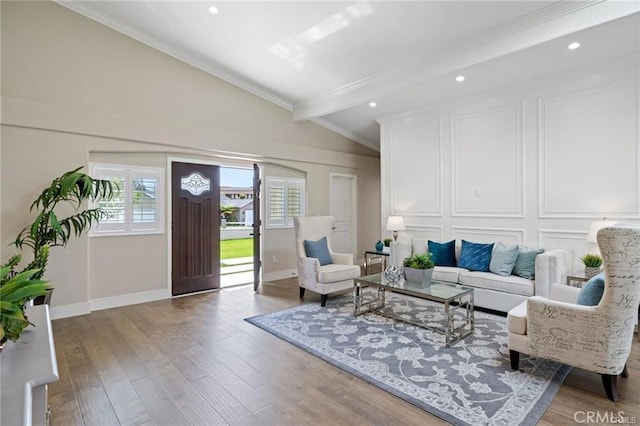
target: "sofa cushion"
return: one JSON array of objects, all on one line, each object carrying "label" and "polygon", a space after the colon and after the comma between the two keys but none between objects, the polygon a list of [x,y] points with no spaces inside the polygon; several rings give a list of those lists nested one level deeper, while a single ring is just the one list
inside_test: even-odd
[{"label": "sofa cushion", "polygon": [[506,246],[499,241],[494,248],[489,267],[490,272],[503,276],[507,276],[511,275],[519,254],[519,249],[518,245],[510,246]]},{"label": "sofa cushion", "polygon": [[360,276],[361,271],[360,266],[356,265],[329,264],[321,266],[319,272],[318,281],[324,283],[328,283],[342,281],[357,278]]},{"label": "sofa cushion", "polygon": [[537,249],[524,247],[520,247],[518,257],[512,273],[521,277],[531,279],[535,278],[535,260],[538,254],[544,253],[544,249]]},{"label": "sofa cushion", "polygon": [[526,334],[527,326],[527,303],[528,302],[524,301],[510,310],[507,316],[507,327],[509,332],[524,335]]},{"label": "sofa cushion", "polygon": [[435,266],[433,272],[432,279],[438,281],[442,281],[454,283],[458,283],[460,273],[465,272],[470,272],[466,269],[457,267]]},{"label": "sofa cushion", "polygon": [[462,245],[460,257],[458,262],[458,266],[472,271],[476,271],[489,272],[489,265],[494,244],[493,243],[485,244],[473,243],[462,239]]},{"label": "sofa cushion", "polygon": [[604,272],[601,272],[593,277],[583,286],[578,295],[577,301],[576,303],[580,305],[593,306],[598,305],[602,297],[604,290],[605,281]]},{"label": "sofa cushion", "polygon": [[472,271],[468,272],[460,272],[459,281],[461,285],[498,291],[525,296],[530,296],[534,295],[534,281],[516,276],[503,277],[489,272],[483,272]]},{"label": "sofa cushion", "polygon": [[445,243],[440,243],[428,240],[428,252],[432,254],[432,259],[434,262],[435,266],[456,267],[455,239]]},{"label": "sofa cushion", "polygon": [[307,257],[315,258],[319,260],[321,266],[334,263],[328,248],[326,236],[317,241],[304,240],[304,246]]}]

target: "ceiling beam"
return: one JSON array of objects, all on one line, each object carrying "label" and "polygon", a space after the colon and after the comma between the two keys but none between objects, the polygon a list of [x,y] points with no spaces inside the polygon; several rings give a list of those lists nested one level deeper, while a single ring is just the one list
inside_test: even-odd
[{"label": "ceiling beam", "polygon": [[380,73],[368,77],[319,96],[301,101],[293,106],[293,118],[297,121],[313,119],[356,106],[366,104],[391,92],[417,83],[451,74],[453,76],[469,67],[553,40],[585,29],[640,12],[640,2],[630,1],[590,1],[588,2],[560,2],[483,33],[428,53],[417,58]]}]

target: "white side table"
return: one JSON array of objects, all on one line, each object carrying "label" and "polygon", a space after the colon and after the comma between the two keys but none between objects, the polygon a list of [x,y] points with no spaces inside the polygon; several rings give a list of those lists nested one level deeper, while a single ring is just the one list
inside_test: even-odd
[{"label": "white side table", "polygon": [[17,342],[7,342],[0,357],[1,403],[1,409],[0,425],[21,425],[25,426],[49,424],[49,413],[47,397],[47,384],[59,380],[56,357],[48,305],[29,306],[26,313],[29,320],[35,327],[29,326]]}]

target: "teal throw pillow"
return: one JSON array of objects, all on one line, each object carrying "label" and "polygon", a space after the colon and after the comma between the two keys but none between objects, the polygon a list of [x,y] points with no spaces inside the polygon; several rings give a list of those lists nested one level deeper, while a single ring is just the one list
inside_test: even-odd
[{"label": "teal throw pillow", "polygon": [[455,249],[455,239],[445,243],[440,243],[428,240],[428,252],[431,253],[433,261],[436,266],[447,266],[454,267],[456,266]]},{"label": "teal throw pillow", "polygon": [[537,255],[538,255],[544,252],[544,249],[535,249],[524,247],[520,247],[518,257],[512,273],[521,277],[529,279],[535,279],[535,262]]},{"label": "teal throw pillow", "polygon": [[489,267],[489,271],[501,276],[510,276],[515,266],[519,253],[519,245],[510,246],[506,246],[500,242],[498,242],[493,251]]},{"label": "teal throw pillow", "polygon": [[593,277],[583,286],[578,295],[577,304],[582,305],[590,306],[594,306],[598,305],[602,297],[604,290],[605,279],[604,276],[604,272],[601,272]]},{"label": "teal throw pillow", "polygon": [[321,266],[333,263],[331,255],[328,248],[327,242],[327,238],[323,237],[321,240],[315,241],[304,240],[304,246],[307,257],[316,258],[319,260]]},{"label": "teal throw pillow", "polygon": [[459,267],[474,271],[488,272],[492,252],[494,244],[493,243],[487,244],[472,243],[462,239],[461,253],[458,263]]}]

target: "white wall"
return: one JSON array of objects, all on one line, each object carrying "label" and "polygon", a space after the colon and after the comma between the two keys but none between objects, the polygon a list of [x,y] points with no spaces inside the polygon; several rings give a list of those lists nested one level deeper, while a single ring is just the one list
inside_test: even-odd
[{"label": "white wall", "polygon": [[[175,157],[250,167],[257,160],[268,172],[272,166],[295,169],[307,176],[309,213],[329,214],[329,174],[338,172],[357,175],[365,190],[359,192],[359,202],[372,212],[358,220],[359,252],[376,242],[373,236],[379,222],[379,162],[378,153],[315,124],[292,121],[290,112],[71,11],[55,3],[46,2],[0,2],[2,57],[2,121],[0,151],[0,194],[1,218],[0,243],[4,260],[17,251],[10,245],[19,231],[33,219],[28,206],[50,181],[64,172],[93,161],[167,167],[167,159]],[[167,254],[169,241],[166,233],[135,237],[82,237],[73,240],[66,249],[54,248],[46,276],[56,288],[52,301],[54,317],[86,313],[92,310],[127,303],[135,303],[169,296]],[[265,265],[265,272],[274,276],[288,274],[295,265],[293,237],[289,246],[285,236],[266,233],[263,242],[265,260],[277,255],[278,263]]]},{"label": "white wall", "polygon": [[389,214],[404,216],[408,229],[400,238],[414,236],[439,241],[466,239],[472,241],[502,241],[506,243],[565,248],[571,251],[576,273],[582,269],[577,257],[596,248],[585,242],[590,221],[601,218],[632,220],[640,218],[639,136],[639,60],[637,56],[576,73],[550,77],[518,86],[506,88],[382,120],[381,168],[382,180],[382,225]]}]

